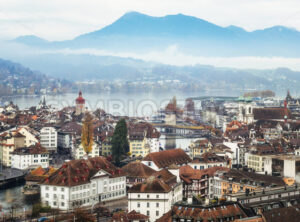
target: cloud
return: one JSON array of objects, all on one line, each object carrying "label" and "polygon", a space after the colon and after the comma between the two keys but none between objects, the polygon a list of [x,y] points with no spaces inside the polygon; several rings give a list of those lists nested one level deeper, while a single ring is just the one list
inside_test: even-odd
[{"label": "cloud", "polygon": [[130,53],[119,53],[102,50],[85,48],[81,49],[72,49],[50,50],[35,53],[56,53],[70,55],[83,55],[85,54],[99,56],[114,56],[126,58],[130,57],[131,58],[141,59],[147,61],[179,66],[194,65],[200,64],[211,65],[218,67],[223,67],[245,69],[253,69],[254,66],[256,70],[257,69],[274,69],[282,67],[287,67],[293,70],[300,71],[300,58],[269,57],[255,57],[251,56],[237,57],[210,57],[194,56],[185,54],[178,50],[177,45],[171,45],[164,50],[158,51],[151,51],[147,53],[142,54]]},{"label": "cloud", "polygon": [[113,22],[125,13],[129,11],[137,11],[154,16],[163,16],[169,14],[174,14],[181,13],[198,17],[222,26],[234,25],[243,27],[248,30],[259,29],[275,25],[282,25],[296,28],[300,30],[300,1],[296,0],[223,0],[125,0],[88,0],[84,1],[80,0],[11,0],[0,0],[0,24],[1,34],[0,38],[5,39],[10,39],[22,35],[36,35],[49,40],[61,40],[70,39],[81,34],[99,29]]}]

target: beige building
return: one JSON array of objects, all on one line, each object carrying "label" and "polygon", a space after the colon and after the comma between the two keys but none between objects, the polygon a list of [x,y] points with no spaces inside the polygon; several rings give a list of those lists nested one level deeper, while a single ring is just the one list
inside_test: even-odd
[{"label": "beige building", "polygon": [[[84,150],[82,144],[79,144],[75,149],[73,154],[75,157],[75,159],[83,159],[87,154]],[[100,156],[99,147],[99,145],[98,144],[94,142],[92,147],[92,151],[87,155],[90,157],[96,157]]]},{"label": "beige building", "polygon": [[32,129],[28,127],[24,126],[25,127],[21,127],[17,129],[18,132],[24,136],[25,136],[25,146],[27,147],[32,146],[39,142],[36,136],[39,133],[37,132]]},{"label": "beige building", "polygon": [[257,172],[264,172],[264,167],[265,155],[252,153],[247,153],[245,154],[246,164],[248,167],[249,168],[253,169]]},{"label": "beige building", "polygon": [[0,147],[1,153],[0,151],[1,156],[0,156],[2,164],[5,166],[10,167],[11,165],[11,153],[14,152],[15,149],[26,146],[25,145],[25,136],[15,131],[7,133],[8,132],[3,133],[0,137],[1,143]]},{"label": "beige building", "polygon": [[191,142],[189,146],[190,152],[190,156],[192,159],[198,156],[198,157],[207,152],[211,150],[213,146],[212,145],[207,139],[198,139],[198,140]]}]

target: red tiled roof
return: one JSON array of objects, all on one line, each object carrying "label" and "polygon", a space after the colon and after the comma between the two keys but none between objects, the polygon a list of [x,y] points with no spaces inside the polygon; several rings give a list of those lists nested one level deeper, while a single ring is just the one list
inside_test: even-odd
[{"label": "red tiled roof", "polygon": [[279,119],[283,120],[285,116],[286,115],[288,119],[291,119],[292,116],[290,110],[285,108],[254,108],[253,110],[254,118],[255,120],[266,119]]},{"label": "red tiled roof", "polygon": [[47,149],[43,147],[38,143],[34,144],[36,145],[32,145],[29,147],[25,147],[19,148],[15,150],[14,150],[13,154],[44,154],[48,153]]},{"label": "red tiled roof", "polygon": [[145,178],[147,178],[152,175],[152,174],[156,172],[156,171],[151,168],[140,162],[131,162],[121,168],[124,173],[126,173],[128,177]]},{"label": "red tiled roof", "polygon": [[242,210],[238,204],[225,204],[227,205],[222,205],[209,207],[191,206],[186,206],[174,205],[171,210],[155,221],[158,222],[172,222],[174,217],[175,218],[186,218],[197,221],[201,218],[201,221],[205,222],[212,221],[210,220],[216,221],[222,218],[224,221],[232,217],[235,219],[241,218],[239,217],[245,218],[246,216],[245,212]]},{"label": "red tiled roof", "polygon": [[90,158],[86,160],[84,159],[76,160],[72,160],[63,164],[61,168],[60,168],[48,178],[45,179],[42,184],[46,185],[67,186],[74,186],[88,183],[89,180],[101,170],[103,170],[111,175],[109,177],[115,177],[124,176],[125,174],[111,163],[101,156],[98,157]]},{"label": "red tiled roof", "polygon": [[146,221],[150,218],[149,217],[140,213],[138,213],[134,210],[126,214],[126,212],[118,212],[114,213],[112,217],[112,221],[117,222],[124,222],[141,221]]},{"label": "red tiled roof", "polygon": [[170,171],[166,169],[161,169],[163,170],[158,171],[153,174],[154,177],[161,179],[166,183],[169,185],[175,184],[176,183],[176,179],[177,177],[170,172]]},{"label": "red tiled roof", "polygon": [[167,167],[173,164],[180,165],[187,164],[187,163],[192,161],[190,157],[181,149],[170,149],[172,150],[167,150],[159,152],[154,152],[147,155],[143,160],[146,161],[153,161],[156,165],[158,168],[162,168]]},{"label": "red tiled roof", "polygon": [[154,176],[150,177],[148,179],[141,183],[136,184],[131,187],[128,192],[131,193],[168,193],[171,189],[171,187],[162,180],[154,177]]},{"label": "red tiled roof", "polygon": [[191,166],[187,165],[181,167],[179,172],[180,176],[180,178],[186,182],[187,183],[192,183],[192,180],[198,180],[202,179],[204,175],[210,176],[210,177],[214,175],[215,172],[220,170],[225,171],[229,171],[230,169],[226,167],[222,167],[218,166],[202,170],[193,169]]}]

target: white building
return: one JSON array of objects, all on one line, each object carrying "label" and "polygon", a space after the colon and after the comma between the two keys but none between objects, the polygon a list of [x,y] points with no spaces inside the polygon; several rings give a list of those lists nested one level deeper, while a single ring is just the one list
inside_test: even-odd
[{"label": "white building", "polygon": [[[78,144],[75,148],[73,152],[73,155],[75,159],[83,159],[87,154],[84,150],[82,144]],[[100,156],[100,145],[99,147],[98,143],[94,142],[93,141],[92,150],[88,155],[90,157],[96,157]]]},{"label": "white building", "polygon": [[11,155],[11,167],[19,169],[24,170],[31,166],[40,166],[43,168],[48,168],[49,166],[49,154],[46,149],[40,146],[40,144],[38,144],[28,147],[20,148],[16,149]]},{"label": "white building", "polygon": [[300,183],[300,173],[299,169],[300,161],[300,157],[298,156],[292,155],[283,154],[279,155],[265,155],[264,158],[264,173],[268,175],[272,175],[279,176],[286,178],[290,178],[294,180],[298,183]]},{"label": "white building", "polygon": [[213,167],[219,166],[224,167],[230,167],[230,161],[227,157],[221,156],[219,156],[214,153],[213,153],[208,152],[203,154],[199,157],[195,157],[192,162],[188,163],[193,169],[197,169],[201,170],[206,169]]},{"label": "white building", "polygon": [[150,177],[143,183],[136,184],[128,190],[128,211],[134,210],[142,214],[149,216],[151,222],[155,221],[170,210],[173,204],[177,202],[182,200],[182,183],[176,183],[169,185],[162,180],[154,177]]},{"label": "white building", "polygon": [[147,141],[150,147],[150,153],[155,152],[159,152],[160,144],[159,137],[155,137],[151,138],[152,137],[148,138],[147,137]]},{"label": "white building", "polygon": [[43,127],[40,131],[40,141],[41,145],[47,149],[47,150],[52,151],[56,151],[57,149],[57,140],[58,142],[57,134],[57,130],[53,127]]},{"label": "white building", "polygon": [[103,157],[92,158],[79,160],[74,160],[64,163],[60,169],[59,169],[41,184],[41,199],[43,203],[53,208],[64,210],[72,209],[79,206],[88,207],[103,201],[119,200],[126,197],[126,176],[117,168]]},{"label": "white building", "polygon": [[181,149],[179,148],[180,149],[163,150],[165,151],[158,152],[154,152],[147,155],[141,162],[144,164],[157,171],[164,168],[168,167],[173,164],[180,166],[185,165],[191,161],[190,157]]},{"label": "white building", "polygon": [[58,132],[58,147],[66,149],[71,148],[73,145],[73,139],[72,134],[67,133],[63,132]]}]

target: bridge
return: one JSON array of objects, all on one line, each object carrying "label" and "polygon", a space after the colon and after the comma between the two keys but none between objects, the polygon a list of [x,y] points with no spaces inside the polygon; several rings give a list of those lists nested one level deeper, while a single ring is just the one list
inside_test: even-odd
[{"label": "bridge", "polygon": [[160,132],[162,134],[167,135],[189,137],[200,137],[210,135],[211,129],[210,127],[199,125],[201,126],[195,126],[181,125],[175,124],[177,125],[170,125],[159,123],[153,123],[152,125],[157,128]]},{"label": "bridge", "polygon": [[26,172],[18,169],[6,168],[0,172],[0,187],[9,186],[9,185],[24,181],[24,178],[26,174]]}]

